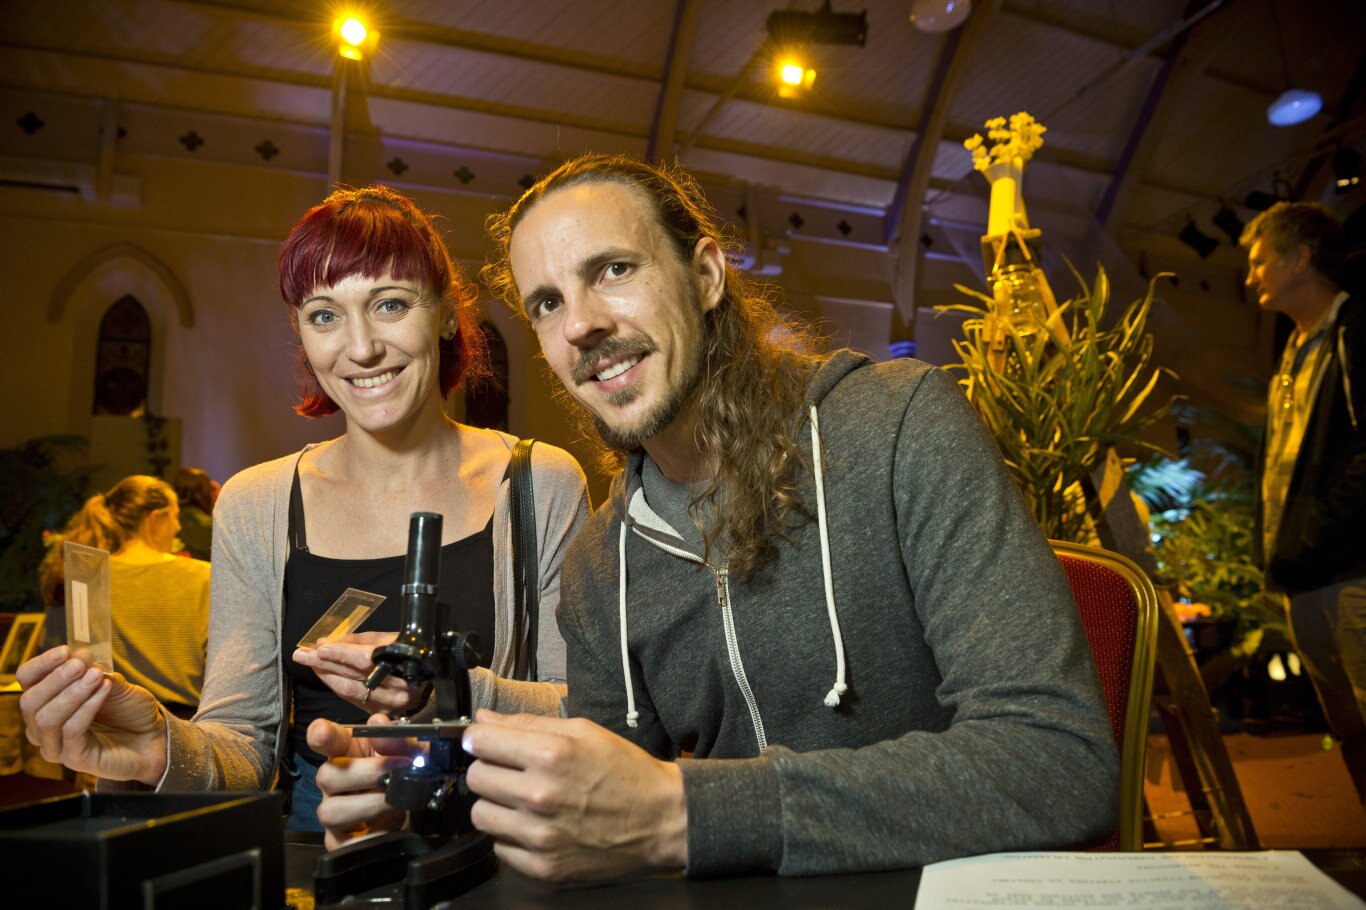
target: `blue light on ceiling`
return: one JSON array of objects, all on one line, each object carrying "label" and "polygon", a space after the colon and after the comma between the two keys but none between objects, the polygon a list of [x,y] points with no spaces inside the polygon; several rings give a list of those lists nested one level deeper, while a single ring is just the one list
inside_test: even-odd
[{"label": "blue light on ceiling", "polygon": [[1268,106],[1267,117],[1270,123],[1277,126],[1287,126],[1297,124],[1309,119],[1318,113],[1322,107],[1322,98],[1318,93],[1301,89],[1288,89]]}]

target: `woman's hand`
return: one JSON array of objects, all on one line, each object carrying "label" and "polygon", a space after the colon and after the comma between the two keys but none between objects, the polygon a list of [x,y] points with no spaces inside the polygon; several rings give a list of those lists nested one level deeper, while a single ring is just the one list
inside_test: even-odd
[{"label": "woman's hand", "polygon": [[338,696],[365,711],[386,713],[391,716],[403,716],[420,706],[421,690],[410,689],[401,677],[390,675],[373,691],[367,690],[362,683],[374,666],[371,656],[376,648],[393,642],[398,635],[392,632],[365,632],[350,634],[325,643],[315,649],[297,649],[292,656],[296,663],[312,668],[323,683]]},{"label": "woman's hand", "polygon": [[165,719],[153,694],[129,683],[118,673],[106,676],[93,662],[92,654],[84,650],[72,654],[64,644],[43,653],[22,664],[16,674],[23,689],[19,705],[29,741],[39,748],[44,759],[109,780],[135,780],[155,787],[165,773],[167,741]]},{"label": "woman's hand", "polygon": [[[400,829],[406,824],[406,813],[389,805],[377,780],[382,774],[408,766],[412,756],[423,751],[422,743],[400,738],[356,737],[347,728],[320,717],[311,723],[307,732],[308,746],[330,758],[318,771],[317,784],[324,797],[318,809],[318,818],[325,828],[325,847],[329,850],[370,835]],[[388,724],[390,720],[381,713],[370,717],[369,724]]]}]

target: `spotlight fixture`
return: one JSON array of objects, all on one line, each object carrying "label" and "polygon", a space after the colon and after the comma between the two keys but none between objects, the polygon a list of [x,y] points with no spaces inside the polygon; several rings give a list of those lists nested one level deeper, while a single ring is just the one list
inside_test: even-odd
[{"label": "spotlight fixture", "polygon": [[1333,162],[1335,185],[1335,193],[1342,194],[1350,192],[1359,182],[1360,178],[1361,156],[1354,148],[1340,148],[1334,153]]},{"label": "spotlight fixture", "polygon": [[1212,218],[1212,223],[1223,231],[1230,238],[1230,243],[1235,246],[1239,243],[1245,224],[1235,211],[1227,205],[1223,205]]},{"label": "spotlight fixture", "polygon": [[1219,244],[1218,240],[1203,233],[1196,225],[1193,220],[1188,220],[1186,226],[1179,232],[1178,237],[1181,241],[1191,248],[1203,259],[1208,258]]},{"label": "spotlight fixture", "polygon": [[338,50],[339,55],[347,59],[359,61],[364,58],[365,54],[373,49],[378,39],[378,33],[368,28],[359,18],[353,16],[336,20],[333,27],[339,39]]},{"label": "spotlight fixture", "polygon": [[807,12],[796,10],[776,10],[769,15],[766,25],[769,38],[778,47],[812,43],[823,44],[854,44],[860,46],[865,44],[867,32],[867,18],[866,9],[858,13],[837,13],[832,10],[830,0],[826,0],[817,12]]}]

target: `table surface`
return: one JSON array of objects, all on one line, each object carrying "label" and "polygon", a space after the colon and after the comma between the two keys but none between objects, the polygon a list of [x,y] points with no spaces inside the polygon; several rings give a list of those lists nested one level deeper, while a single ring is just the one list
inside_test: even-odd
[{"label": "table surface", "polygon": [[[599,908],[647,906],[653,908],[773,907],[792,908],[817,907],[912,906],[920,881],[920,869],[889,872],[790,878],[768,875],[692,881],[679,875],[651,876],[599,886],[571,888],[544,884],[505,869],[457,899],[460,910],[493,910],[497,908]],[[291,910],[313,910],[310,880],[317,857],[322,853],[321,835],[286,832],[286,880]],[[1366,898],[1366,848],[1310,849],[1300,851],[1322,871],[1357,895]]]}]

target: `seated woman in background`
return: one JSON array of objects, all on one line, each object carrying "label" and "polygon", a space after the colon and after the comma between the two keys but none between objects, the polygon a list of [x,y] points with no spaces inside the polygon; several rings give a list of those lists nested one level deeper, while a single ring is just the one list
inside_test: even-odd
[{"label": "seated woman in background", "polygon": [[180,529],[178,498],[171,486],[156,477],[136,475],[127,477],[105,493],[93,495],[71,519],[48,552],[40,568],[40,589],[48,608],[47,641],[56,645],[65,639],[63,542],[70,541],[110,552],[110,599],[114,668],[130,683],[147,689],[175,716],[189,718],[199,703],[204,676],[210,593],[210,567],[207,562],[172,555],[172,546]]},{"label": "seated woman in background", "polygon": [[[374,647],[393,640],[394,632],[361,632],[311,651],[295,651],[295,643],[349,586],[387,596],[366,627],[394,631],[400,624],[402,574],[411,512],[442,513],[441,599],[452,603],[456,628],[480,634],[484,664],[470,673],[474,704],[502,710],[557,714],[564,689],[565,648],[555,620],[560,567],[567,544],[588,513],[583,471],[567,452],[539,443],[532,450],[539,588],[534,661],[527,660],[527,639],[513,640],[516,604],[508,500],[511,435],[457,424],[444,413],[443,398],[467,376],[478,376],[486,358],[473,316],[475,296],[456,271],[432,222],[406,198],[383,187],[336,191],[302,218],[286,240],[280,258],[280,287],[301,342],[306,381],[299,412],[310,417],[342,411],[346,434],[287,457],[247,469],[226,482],[216,506],[209,659],[200,711],[192,723],[168,717],[147,690],[103,677],[60,647],[29,660],[18,671],[24,690],[20,703],[28,737],[46,758],[107,779],[134,781],[166,791],[266,788],[283,771],[292,794],[289,828],[318,831],[316,771],[324,758],[309,748],[305,731],[314,718],[363,723],[371,713],[408,714],[423,700],[394,675],[371,693],[362,685]],[[503,679],[528,662],[536,666],[539,682]]]},{"label": "seated woman in background", "polygon": [[187,553],[196,559],[208,561],[211,555],[212,523],[212,513],[216,496],[215,484],[204,470],[194,467],[182,467],[176,475],[174,485],[181,507],[179,537]]}]

